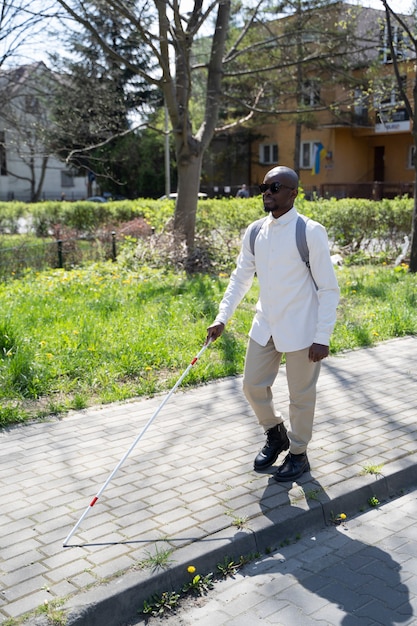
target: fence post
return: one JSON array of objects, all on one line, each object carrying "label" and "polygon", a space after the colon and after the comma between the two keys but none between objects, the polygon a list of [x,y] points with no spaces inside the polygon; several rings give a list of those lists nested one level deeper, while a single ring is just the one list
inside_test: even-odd
[{"label": "fence post", "polygon": [[63,268],[63,251],[62,240],[57,240],[58,258],[58,266],[59,268]]},{"label": "fence post", "polygon": [[112,236],[112,261],[115,262],[117,257],[116,244],[116,232],[114,231],[113,230],[111,234]]}]

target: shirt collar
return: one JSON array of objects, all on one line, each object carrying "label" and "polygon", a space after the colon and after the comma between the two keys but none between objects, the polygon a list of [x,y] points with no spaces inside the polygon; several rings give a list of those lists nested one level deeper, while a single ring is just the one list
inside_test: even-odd
[{"label": "shirt collar", "polygon": [[270,211],[267,217],[267,221],[268,225],[280,223],[278,224],[287,224],[293,220],[298,216],[298,213],[295,207],[293,206],[289,211],[280,217],[275,219]]}]

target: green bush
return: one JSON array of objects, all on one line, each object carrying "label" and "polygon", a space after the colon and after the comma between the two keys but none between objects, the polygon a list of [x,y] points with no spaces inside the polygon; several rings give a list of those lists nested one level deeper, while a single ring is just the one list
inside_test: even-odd
[{"label": "green bush", "polygon": [[[245,199],[208,199],[199,201],[196,219],[196,248],[191,259],[186,257],[185,249],[177,247],[173,254],[173,243],[169,239],[175,205],[173,200],[138,199],[97,203],[84,201],[72,202],[43,202],[31,205],[20,203],[0,203],[0,232],[16,233],[19,217],[30,218],[31,231],[42,238],[52,235],[63,238],[88,237],[99,235],[140,219],[150,226],[140,236],[146,235],[152,230],[159,239],[150,243],[142,242],[140,250],[130,257],[131,263],[135,255],[142,261],[158,267],[165,256],[173,261],[171,265],[184,267],[190,271],[203,269],[228,270],[234,262],[239,249],[242,235],[248,224],[264,214],[261,196]],[[295,202],[299,211],[320,222],[326,227],[333,249],[342,252],[349,262],[361,263],[373,260],[390,262],[395,259],[406,237],[411,235],[413,200],[405,197],[392,200],[340,199],[307,201],[301,192]],[[0,247],[7,247],[7,243],[0,241]]]}]

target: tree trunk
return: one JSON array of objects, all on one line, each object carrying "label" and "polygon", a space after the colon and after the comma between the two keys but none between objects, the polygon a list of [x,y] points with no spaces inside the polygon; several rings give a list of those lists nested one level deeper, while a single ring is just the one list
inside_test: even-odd
[{"label": "tree trunk", "polygon": [[411,245],[410,260],[409,267],[409,271],[414,273],[417,272],[417,171],[416,173],[414,195],[414,207],[412,221]]},{"label": "tree trunk", "polygon": [[42,159],[41,170],[40,175],[35,194],[34,201],[35,202],[41,201],[40,200],[46,173],[47,166],[49,158],[48,156],[43,156]]},{"label": "tree trunk", "polygon": [[174,221],[174,231],[186,242],[188,253],[192,251],[194,246],[196,217],[200,179],[203,155],[202,151],[196,152],[192,154],[184,154],[185,150],[180,150],[177,154],[178,194],[176,202]]}]

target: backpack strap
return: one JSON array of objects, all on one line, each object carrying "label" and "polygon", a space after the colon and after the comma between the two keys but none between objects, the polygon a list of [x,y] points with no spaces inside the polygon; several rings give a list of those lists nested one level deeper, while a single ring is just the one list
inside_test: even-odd
[{"label": "backpack strap", "polygon": [[306,233],[306,225],[310,218],[305,216],[299,215],[297,220],[296,229],[296,242],[298,250],[302,260],[306,265],[310,273],[312,279],[315,286],[316,290],[319,289],[313,277],[309,260],[309,249],[307,244]]},{"label": "backpack strap", "polygon": [[[302,260],[306,265],[309,271],[316,289],[318,288],[316,283],[312,275],[309,259],[309,251],[306,236],[306,224],[309,218],[304,216],[299,215],[296,224],[296,244]],[[254,254],[255,241],[263,224],[267,218],[263,217],[256,221],[252,224],[249,239],[249,243],[252,254]]]},{"label": "backpack strap", "polygon": [[251,227],[249,243],[252,254],[254,255],[254,251],[255,241],[258,235],[263,224],[267,218],[268,217],[263,217],[254,222]]}]

